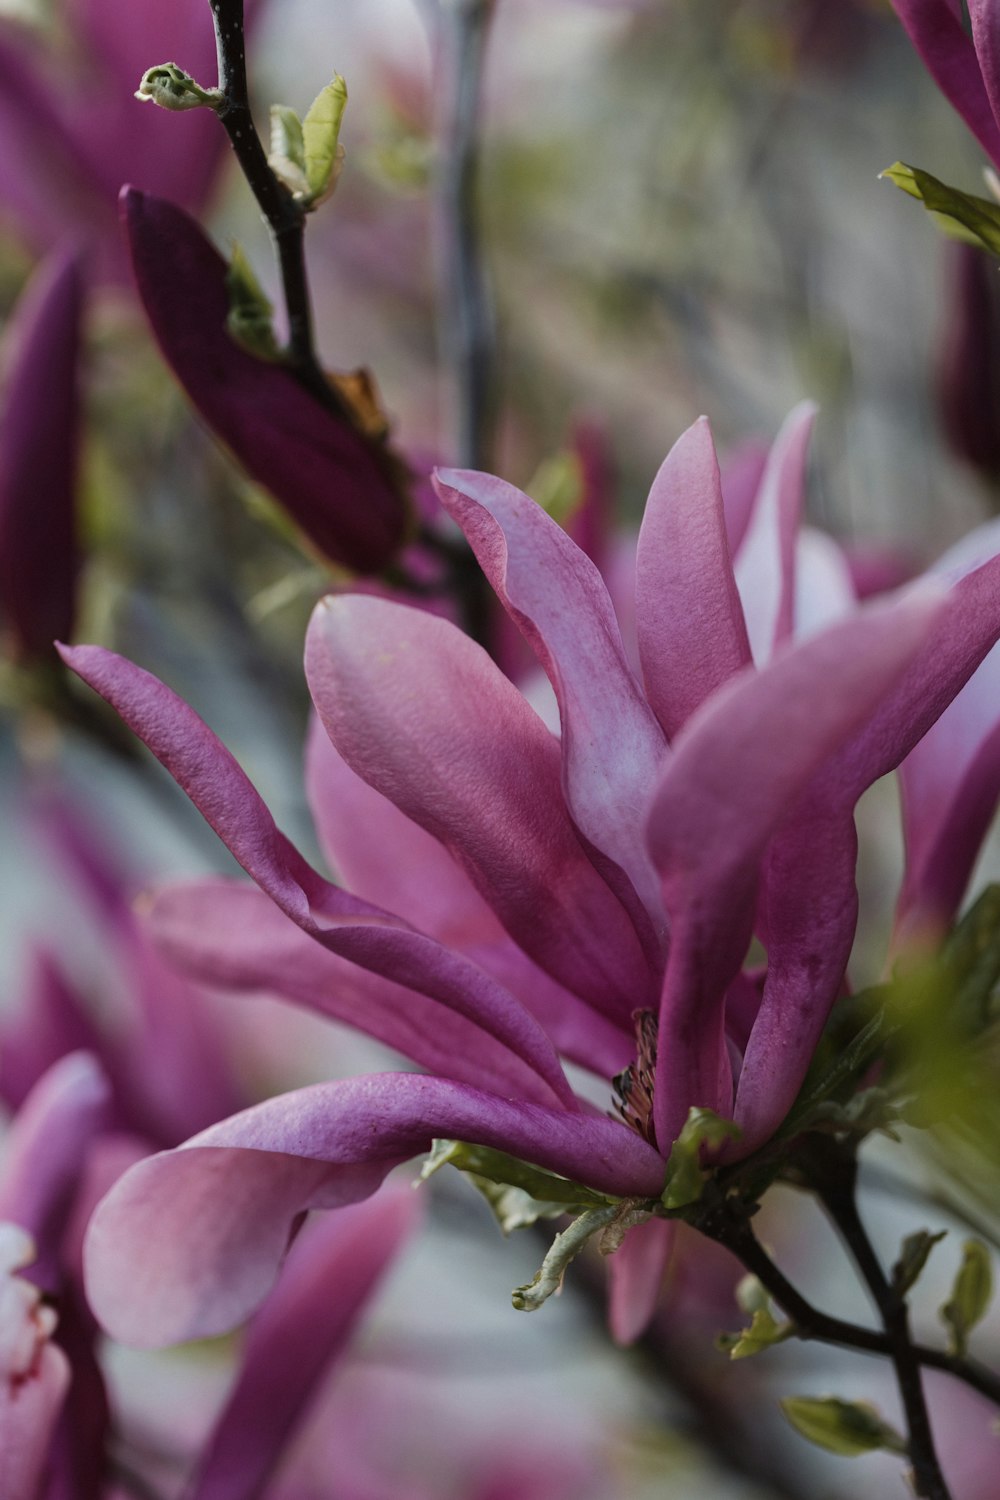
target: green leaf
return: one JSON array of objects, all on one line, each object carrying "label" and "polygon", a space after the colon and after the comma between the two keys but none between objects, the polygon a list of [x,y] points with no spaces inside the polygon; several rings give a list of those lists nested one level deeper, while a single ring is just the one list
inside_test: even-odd
[{"label": "green leaf", "polygon": [[834,1397],[792,1397],[780,1401],[781,1408],[792,1426],[806,1439],[827,1450],[846,1456],[855,1456],[880,1450],[886,1450],[901,1454],[906,1452],[906,1444],[898,1433],[884,1422],[875,1408],[866,1402],[847,1402]]},{"label": "green leaf", "polygon": [[150,102],[176,113],[203,107],[219,110],[224,101],[224,96],[217,87],[206,89],[199,85],[193,77],[175,63],[169,62],[149,69],[144,73],[134,97],[144,102]]},{"label": "green leaf", "polygon": [[1000,203],[968,194],[947,185],[921,169],[897,162],[880,174],[909,195],[921,201],[943,231],[951,237],[982,247],[1000,255]]},{"label": "green leaf", "polygon": [[467,1178],[485,1198],[495,1216],[503,1234],[507,1235],[518,1229],[531,1226],[539,1221],[561,1217],[567,1213],[569,1206],[564,1202],[545,1201],[536,1199],[522,1188],[497,1183],[467,1171]]},{"label": "green leaf", "polygon": [[950,1300],[940,1308],[941,1319],[950,1329],[950,1347],[953,1354],[964,1358],[967,1351],[968,1334],[984,1315],[992,1298],[993,1283],[990,1253],[986,1245],[980,1239],[968,1239],[963,1246],[963,1259],[953,1285]]},{"label": "green leaf", "polygon": [[934,1234],[926,1230],[920,1230],[906,1237],[903,1242],[900,1255],[893,1267],[891,1275],[893,1288],[899,1296],[904,1297],[917,1281],[925,1266],[933,1247],[946,1236],[947,1230]]},{"label": "green leaf", "polygon": [[302,123],[294,110],[287,106],[275,104],[270,109],[270,147],[267,164],[298,202],[308,199],[310,192],[306,166],[305,146]]},{"label": "green leaf", "polygon": [[667,1209],[681,1209],[699,1200],[708,1174],[701,1164],[702,1151],[720,1148],[726,1141],[738,1139],[741,1133],[738,1126],[732,1121],[724,1119],[711,1110],[692,1107],[678,1138],[674,1143],[668,1160],[665,1186],[662,1195],[662,1202]]},{"label": "green leaf", "polygon": [[331,83],[325,86],[308,110],[301,127],[304,144],[304,161],[309,195],[308,206],[313,209],[328,199],[334,190],[343,160],[343,149],[339,142],[340,129],[348,98],[347,86],[343,77],[336,73]]},{"label": "green leaf", "polygon": [[424,1181],[447,1164],[474,1176],[505,1187],[519,1188],[539,1203],[549,1207],[562,1206],[561,1212],[579,1211],[587,1207],[603,1207],[609,1205],[609,1198],[583,1186],[490,1148],[452,1140],[436,1140],[422,1168],[420,1180]]},{"label": "green leaf", "polygon": [[244,349],[257,357],[271,361],[279,360],[281,356],[273,328],[273,307],[260,284],[247,257],[239,244],[234,244],[226,279],[226,284],[230,305],[226,323],[227,333]]},{"label": "green leaf", "polygon": [[777,1321],[769,1309],[763,1308],[754,1312],[749,1327],[734,1335],[722,1334],[716,1341],[717,1347],[728,1353],[732,1360],[750,1357],[791,1337],[796,1330],[790,1321]]},{"label": "green leaf", "polygon": [[579,507],[583,498],[583,476],[579,457],[571,451],[563,451],[544,461],[535,472],[525,490],[547,514],[561,526],[565,528]]}]

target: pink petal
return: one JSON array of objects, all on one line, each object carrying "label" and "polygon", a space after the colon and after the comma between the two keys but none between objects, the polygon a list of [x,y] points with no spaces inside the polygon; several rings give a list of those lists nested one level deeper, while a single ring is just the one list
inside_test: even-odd
[{"label": "pink petal", "polygon": [[319,714],[335,747],[353,769],[441,842],[466,871],[516,942],[556,980],[613,1016],[633,1010],[651,981],[632,923],[583,850],[565,809],[559,781],[559,744],[483,650],[446,621],[384,599],[355,595],[329,597],[316,607],[306,640],[306,674]]},{"label": "pink petal", "polygon": [[727,533],[731,557],[737,555],[748,525],[755,500],[766,465],[769,450],[768,445],[756,439],[746,439],[729,454],[722,468],[721,480]]},{"label": "pink petal", "polygon": [[64,659],[90,686],[103,695],[171,773],[236,858],[283,912],[325,947],[363,967],[441,1002],[482,1026],[527,1062],[571,1109],[577,1106],[550,1040],[530,1014],[477,967],[385,912],[324,881],[278,829],[259,795],[227,749],[189,707],[152,675],[100,647],[60,648]]},{"label": "pink petal", "polygon": [[940,594],[926,589],[901,602],[862,609],[855,617],[780,655],[762,674],[744,674],[716,694],[683,730],[654,802],[649,824],[651,850],[663,877],[664,896],[672,923],[671,949],[661,1005],[655,1094],[657,1139],[664,1144],[676,1138],[691,1105],[706,1106],[728,1116],[732,1108],[731,1074],[724,1039],[724,1001],[727,988],[741,967],[753,927],[761,860],[770,838],[821,766],[854,736],[906,670],[942,611]]},{"label": "pink petal", "polygon": [[1000,164],[1000,135],[992,102],[996,96],[995,46],[988,34],[988,6],[984,7],[979,0],[970,0],[969,11],[975,37],[975,47],[964,31],[958,9],[947,0],[891,0],[913,44],[935,82],[977,138],[987,155]]},{"label": "pink petal", "polygon": [[245,1318],[266,1295],[286,1251],[292,1226],[305,1209],[338,1207],[369,1196],[396,1163],[429,1150],[433,1137],[460,1139],[498,1148],[609,1193],[652,1197],[662,1189],[664,1162],[637,1134],[615,1121],[512,1102],[458,1083],[408,1074],[386,1074],[316,1086],[271,1100],[206,1131],[180,1149],[145,1160],[126,1174],[98,1208],[90,1226],[85,1253],[88,1292],[92,1307],[108,1331],[125,1343],[148,1347],[222,1332]]},{"label": "pink petal", "polygon": [[[976,54],[995,125],[1000,121],[1000,21],[992,0],[968,0],[968,12]],[[962,110],[963,115],[968,121],[968,115]]]},{"label": "pink petal", "polygon": [[652,1218],[630,1230],[620,1248],[608,1260],[608,1271],[610,1286],[609,1319],[612,1336],[619,1345],[631,1344],[642,1335],[654,1315],[662,1287],[664,1275],[673,1250],[676,1228],[676,1222],[657,1218]]},{"label": "pink petal", "polygon": [[250,1500],[262,1492],[318,1386],[346,1354],[371,1298],[415,1227],[421,1202],[410,1187],[384,1190],[375,1197],[310,1225],[294,1244],[278,1282],[249,1327],[236,1384],[209,1439],[188,1494],[190,1500]]},{"label": "pink petal", "polygon": [[62,1351],[50,1343],[45,1343],[40,1351],[36,1371],[16,1386],[0,1383],[0,1492],[6,1500],[38,1500],[40,1482],[48,1459],[51,1439],[71,1378],[70,1366]]},{"label": "pink petal", "polygon": [[667,736],[672,739],[694,710],[752,658],[729,551],[719,468],[707,418],[700,418],[675,444],[653,483],[639,536],[636,564],[636,609],[640,657],[649,700]]},{"label": "pink petal", "polygon": [[106,1127],[110,1102],[108,1082],[96,1061],[88,1053],[70,1053],[50,1068],[31,1091],[6,1134],[0,1175],[0,1220],[18,1224],[32,1236],[43,1272],[52,1273],[51,1261],[58,1253],[84,1163],[98,1133]]},{"label": "pink petal", "polygon": [[430,1072],[515,1096],[552,1103],[552,1092],[533,1070],[487,1032],[447,1006],[365,970],[321,946],[280,911],[263,893],[241,882],[216,879],[186,883],[160,890],[148,915],[152,936],[173,964],[206,984],[245,990],[265,990],[288,997],[329,1018],[349,1025],[391,1047]]},{"label": "pink petal", "polygon": [[777,646],[791,638],[794,620],[796,544],[803,507],[807,450],[816,413],[815,404],[804,401],[788,415],[772,446],[735,567],[754,661],[761,665],[768,660]]},{"label": "pink petal", "polygon": [[522,492],[491,475],[442,469],[434,478],[442,503],[462,527],[493,588],[541,662],[553,686],[560,707],[563,786],[569,812],[585,840],[628,878],[626,883],[608,871],[608,878],[641,928],[654,963],[659,963],[659,951],[649,921],[662,935],[663,919],[654,877],[642,842],[639,812],[665,756],[665,741],[627,662],[613,606],[598,570],[562,529]]}]

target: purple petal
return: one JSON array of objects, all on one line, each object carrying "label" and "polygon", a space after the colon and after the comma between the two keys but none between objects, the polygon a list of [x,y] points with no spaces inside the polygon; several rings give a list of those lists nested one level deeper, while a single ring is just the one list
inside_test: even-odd
[{"label": "purple petal", "polygon": [[[354,893],[398,914],[433,938],[466,955],[509,990],[537,1017],[562,1055],[609,1079],[631,1060],[631,1025],[626,1031],[609,1022],[546,974],[508,937],[492,909],[442,844],[354,773],[334,748],[319,719],[313,718],[307,742],[306,765],[307,789],[321,847],[330,863]],[[435,1072],[447,1071],[419,1057],[407,1046],[399,1049]]]},{"label": "purple petal", "polygon": [[441,470],[434,479],[442,503],[462,527],[495,592],[542,663],[555,691],[560,711],[563,785],[570,814],[585,840],[628,878],[608,876],[641,929],[654,963],[659,963],[659,947],[649,923],[662,935],[663,919],[654,877],[641,839],[640,811],[665,755],[665,741],[627,662],[613,606],[598,570],[562,529],[533,501],[503,480],[471,471]]},{"label": "purple petal", "polygon": [[187,1491],[190,1500],[251,1500],[262,1492],[316,1389],[346,1353],[371,1298],[416,1225],[420,1201],[410,1187],[380,1192],[376,1197],[313,1224],[296,1240],[277,1284],[249,1327],[236,1384],[211,1434],[196,1477]]},{"label": "purple petal", "polygon": [[781,643],[791,639],[795,612],[795,582],[796,544],[803,507],[806,456],[817,407],[812,402],[803,402],[788,415],[772,446],[735,567],[754,661],[761,666]]},{"label": "purple petal", "polygon": [[649,700],[667,736],[672,739],[694,711],[729,678],[752,659],[729,551],[719,468],[708,420],[701,417],[676,443],[654,479],[639,536],[636,564],[636,608],[640,657]]},{"label": "purple petal", "polygon": [[993,0],[968,0],[968,12],[976,54],[995,126],[1000,122],[1000,22]]},{"label": "purple petal", "polygon": [[741,443],[728,457],[722,469],[721,478],[728,541],[731,557],[737,555],[748,525],[755,500],[766,465],[769,451],[768,445],[756,439],[748,439]]},{"label": "purple petal", "polygon": [[651,850],[663,877],[664,896],[672,924],[671,949],[661,1005],[655,1096],[657,1141],[675,1140],[691,1105],[707,1106],[726,1116],[732,1111],[731,1073],[724,1040],[725,992],[741,967],[753,928],[761,859],[770,838],[818,770],[859,730],[910,664],[942,612],[941,595],[926,589],[901,602],[869,607],[799,647],[784,652],[761,674],[744,674],[716,694],[683,730],[654,802],[649,824]]},{"label": "purple petal", "polygon": [[59,1252],[84,1162],[97,1134],[107,1126],[110,1101],[108,1083],[96,1062],[89,1054],[77,1052],[67,1055],[49,1069],[25,1100],[6,1136],[0,1178],[0,1220],[18,1224],[34,1238],[42,1279],[54,1285],[54,1262]]},{"label": "purple petal", "polygon": [[559,745],[521,695],[480,648],[447,621],[370,595],[331,596],[316,607],[306,639],[306,673],[315,705],[335,747],[353,769],[450,850],[521,947],[556,980],[614,1016],[632,1011],[650,985],[649,973],[631,921],[584,852],[566,812],[561,793]]},{"label": "purple petal", "polygon": [[16,1007],[0,1026],[0,1097],[13,1111],[19,1108],[32,1088],[49,1068],[70,1052],[89,1051],[105,1062],[100,1035],[87,1013],[83,999],[68,982],[51,954],[40,946],[31,955],[28,978],[21,988]]},{"label": "purple petal", "polygon": [[189,882],[159,891],[148,916],[152,936],[175,966],[206,984],[241,990],[266,990],[290,998],[320,1014],[353,1027],[392,1048],[430,1072],[511,1095],[551,1103],[552,1093],[535,1072],[485,1030],[443,1004],[362,969],[322,947],[286,916],[261,892],[241,882],[218,879]]},{"label": "purple petal", "polygon": [[264,803],[233,757],[194,711],[153,676],[101,647],[60,648],[67,663],[112,705],[173,776],[239,862],[282,911],[326,948],[407,988],[416,989],[481,1025],[538,1073],[569,1108],[577,1106],[550,1040],[525,1008],[473,964],[412,929],[397,918],[324,881],[277,828]]},{"label": "purple petal", "polygon": [[398,477],[388,450],[361,433],[351,420],[326,411],[281,364],[264,361],[244,351],[225,331],[229,307],[225,262],[192,219],[171,204],[127,188],[122,195],[122,207],[138,290],[161,351],[202,418],[254,479],[274,495],[320,552],[358,572],[382,570],[403,543],[409,520]]},{"label": "purple petal", "polygon": [[988,34],[990,6],[984,6],[980,0],[970,0],[969,11],[975,37],[975,47],[964,31],[958,8],[945,0],[892,0],[893,5],[913,44],[935,82],[977,138],[987,155],[1000,165],[1000,132],[992,102],[996,95],[995,45]]},{"label": "purple petal", "polygon": [[6,343],[13,352],[0,431],[0,609],[21,655],[49,659],[55,640],[72,634],[78,557],[75,510],[78,439],[78,368],[82,298],[80,267],[76,255],[64,254],[46,263],[27,291]]},{"label": "purple petal", "polygon": [[631,1228],[619,1249],[608,1260],[608,1272],[610,1287],[609,1320],[612,1336],[619,1345],[629,1345],[639,1338],[648,1326],[656,1310],[666,1269],[672,1253],[677,1222],[655,1218]]},{"label": "purple petal", "polygon": [[664,1162],[636,1133],[608,1118],[570,1114],[506,1100],[457,1083],[409,1074],[387,1074],[313,1087],[273,1099],[206,1131],[182,1148],[143,1161],[126,1174],[96,1210],[86,1244],[87,1285],[92,1307],[108,1331],[124,1342],[146,1347],[222,1332],[245,1318],[263,1299],[284,1256],[293,1224],[305,1209],[339,1207],[371,1195],[394,1164],[429,1150],[433,1137],[460,1139],[495,1147],[606,1192],[651,1197],[662,1189]]}]

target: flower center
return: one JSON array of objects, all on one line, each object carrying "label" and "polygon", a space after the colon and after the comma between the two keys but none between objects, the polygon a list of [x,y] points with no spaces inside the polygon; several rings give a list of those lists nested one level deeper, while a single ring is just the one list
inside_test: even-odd
[{"label": "flower center", "polygon": [[657,1051],[657,1019],[654,1011],[643,1009],[634,1013],[637,1055],[636,1061],[611,1080],[615,1096],[615,1109],[625,1124],[654,1146],[656,1142],[652,1116],[653,1104],[653,1091]]}]

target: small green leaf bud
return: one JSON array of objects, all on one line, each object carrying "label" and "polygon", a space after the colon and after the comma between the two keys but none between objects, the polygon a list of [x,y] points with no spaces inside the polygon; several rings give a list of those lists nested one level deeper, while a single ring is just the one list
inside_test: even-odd
[{"label": "small green leaf bud", "polygon": [[902,1437],[882,1419],[876,1409],[866,1402],[847,1402],[834,1397],[791,1397],[780,1402],[782,1410],[793,1427],[804,1437],[818,1446],[844,1456],[856,1456],[881,1450],[904,1454],[907,1450]]},{"label": "small green leaf bud", "polygon": [[218,110],[224,102],[224,94],[217,88],[205,89],[190,75],[173,62],[151,67],[144,73],[134,97],[142,101],[150,101],[168,110],[181,111],[205,107]]}]

